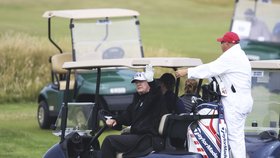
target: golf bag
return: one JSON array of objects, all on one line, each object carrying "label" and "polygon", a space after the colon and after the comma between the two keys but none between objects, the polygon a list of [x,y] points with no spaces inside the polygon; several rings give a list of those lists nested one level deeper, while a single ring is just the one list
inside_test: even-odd
[{"label": "golf bag", "polygon": [[196,109],[197,112],[196,115],[207,116],[211,116],[204,120],[203,118],[193,122],[188,126],[187,136],[188,144],[188,148],[190,152],[194,152],[199,153],[205,158],[229,158],[229,148],[227,134],[227,127],[224,118],[223,105],[220,103],[211,102],[213,103],[204,103],[197,106]]}]

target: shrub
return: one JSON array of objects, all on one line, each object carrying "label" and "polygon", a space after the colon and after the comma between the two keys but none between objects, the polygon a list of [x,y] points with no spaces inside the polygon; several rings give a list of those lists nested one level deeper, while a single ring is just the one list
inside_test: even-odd
[{"label": "shrub", "polygon": [[8,32],[0,34],[0,74],[1,78],[0,83],[0,103],[6,102],[25,101],[35,101],[38,94],[40,90],[50,79],[50,64],[48,63],[48,59],[56,50],[50,46],[48,40],[43,38],[35,37],[22,33]]}]

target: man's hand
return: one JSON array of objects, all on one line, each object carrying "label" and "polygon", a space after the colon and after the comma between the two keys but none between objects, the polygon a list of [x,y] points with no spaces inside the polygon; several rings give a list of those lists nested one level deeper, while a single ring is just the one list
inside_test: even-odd
[{"label": "man's hand", "polygon": [[115,127],[113,126],[117,125],[117,123],[115,119],[107,119],[106,121],[106,125],[111,128],[111,127]]},{"label": "man's hand", "polygon": [[175,73],[176,78],[182,77],[187,75],[188,73],[188,69],[180,69],[179,71],[178,69]]},{"label": "man's hand", "polygon": [[153,81],[154,73],[153,68],[151,64],[147,65],[146,64],[145,71],[145,76],[147,80],[147,82],[152,82]]}]

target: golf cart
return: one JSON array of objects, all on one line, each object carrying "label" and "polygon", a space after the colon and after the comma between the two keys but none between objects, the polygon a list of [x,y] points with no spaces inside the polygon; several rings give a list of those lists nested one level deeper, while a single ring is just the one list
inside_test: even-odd
[{"label": "golf cart", "polygon": [[280,5],[279,1],[273,0],[268,3],[263,0],[235,0],[235,7],[230,29],[231,31],[235,32],[239,35],[241,39],[240,43],[242,48],[246,53],[250,60],[263,60],[280,59]]},{"label": "golf cart", "polygon": [[[103,60],[80,61],[66,62],[62,67],[68,70],[67,76],[67,80],[64,102],[56,125],[57,129],[53,134],[60,136],[60,142],[51,147],[44,156],[44,158],[48,158],[55,157],[59,158],[78,157],[91,158],[98,157],[100,146],[98,138],[108,126],[105,126],[97,131],[94,123],[97,119],[98,115],[102,115],[102,118],[107,118],[108,114],[101,111],[100,108],[99,90],[102,76],[102,71],[109,67],[119,67],[140,68],[148,64],[151,64],[155,67],[160,67],[176,69],[182,67],[191,67],[199,65],[202,63],[200,59],[188,58],[134,58],[129,59],[117,59]],[[96,69],[97,73],[96,83],[95,102],[70,102],[66,99],[69,94],[69,87],[71,78],[71,72],[75,70],[80,70],[83,69]],[[179,157],[194,158],[202,157],[200,154],[186,151],[179,156]],[[169,137],[169,135],[165,128],[165,121],[161,121],[164,123],[160,127],[163,131],[161,133],[165,139]],[[80,117],[73,116],[72,114],[83,113],[81,112],[86,111],[91,115],[79,115]],[[189,116],[196,119],[200,119],[203,117],[199,115]],[[178,93],[178,89],[179,79],[177,79],[176,86],[176,93]],[[156,152],[147,156],[160,156]],[[182,116],[179,120],[186,120],[187,116]],[[170,116],[166,116],[161,120],[164,120]],[[212,118],[215,116],[207,116],[207,118]],[[185,136],[186,132],[183,130],[183,136]],[[172,129],[176,131],[176,128],[167,128]],[[177,157],[178,153],[173,156]],[[83,117],[88,116],[90,117]]]},{"label": "golf cart", "polygon": [[249,115],[246,120],[245,131],[245,137],[247,153],[248,157],[253,158],[275,157],[279,157],[280,153],[280,89],[280,60],[263,60],[259,61],[251,61],[252,71],[252,95],[254,100],[253,109]]},{"label": "golf cart", "polygon": [[[38,99],[38,106],[37,117],[40,128],[47,129],[54,124],[62,105],[66,86],[66,70],[62,68],[63,62],[74,61],[86,61],[115,59],[136,58],[140,58],[144,55],[140,37],[139,21],[138,17],[139,13],[136,11],[124,9],[83,9],[79,10],[69,10],[47,11],[42,16],[48,19],[48,36],[51,43],[58,49],[58,53],[50,57],[51,71],[52,82],[44,87],[40,92]],[[111,112],[116,113],[123,111],[132,101],[132,95],[135,91],[134,85],[128,83],[135,72],[124,67],[110,67],[103,71],[100,86],[100,107],[106,109]],[[97,71],[91,69],[80,71],[78,70],[70,72],[72,77],[69,83],[69,94],[66,101],[73,102],[95,102],[96,82]],[[61,26],[65,19],[70,30],[71,38],[72,52],[64,52],[60,46],[53,40],[53,32],[59,31],[58,27],[53,27],[53,22]]]}]

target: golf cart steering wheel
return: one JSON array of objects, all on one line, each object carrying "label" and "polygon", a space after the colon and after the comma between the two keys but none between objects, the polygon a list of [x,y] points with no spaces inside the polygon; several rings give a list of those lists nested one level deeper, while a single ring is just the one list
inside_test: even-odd
[{"label": "golf cart steering wheel", "polygon": [[96,134],[92,137],[88,145],[88,147],[92,146],[93,145],[97,142],[98,142],[98,140],[99,136],[109,127],[106,125],[106,121],[108,118],[112,118],[112,114],[110,112],[103,109],[102,109],[98,111],[98,114],[99,118],[103,121],[104,125],[101,129],[98,130]]},{"label": "golf cart steering wheel", "polygon": [[111,119],[112,117],[112,113],[106,110],[102,109],[100,110],[99,110],[98,114],[100,119],[103,121],[105,127],[106,124],[106,120],[108,119]]}]

